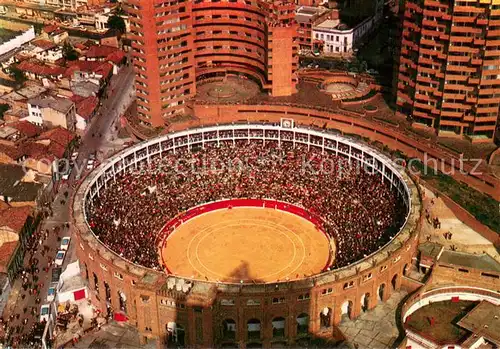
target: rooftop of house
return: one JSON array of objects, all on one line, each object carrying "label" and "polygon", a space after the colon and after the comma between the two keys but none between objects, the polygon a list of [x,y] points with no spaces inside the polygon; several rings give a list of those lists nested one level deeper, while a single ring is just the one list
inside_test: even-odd
[{"label": "rooftop of house", "polygon": [[49,65],[37,60],[25,60],[17,65],[17,68],[24,72],[32,73],[37,75],[46,76],[51,76],[55,77],[60,76],[64,74],[66,69],[62,67],[54,65]]},{"label": "rooftop of house", "polygon": [[436,259],[443,248],[444,247],[440,244],[431,242],[425,242],[421,244],[420,244],[418,248],[422,255],[422,257],[433,258],[431,259]]},{"label": "rooftop of house", "polygon": [[68,130],[61,127],[56,127],[56,128],[43,132],[38,138],[38,140],[49,140],[53,142],[57,143],[65,148],[66,148],[71,141],[76,137],[76,134]]},{"label": "rooftop of house", "polygon": [[18,233],[20,233],[27,220],[32,214],[33,210],[30,206],[22,206],[14,207],[10,206],[0,211],[0,228],[5,226],[9,228]]},{"label": "rooftop of house", "polygon": [[20,121],[10,124],[10,126],[18,130],[23,136],[31,138],[36,136],[40,134],[41,133],[41,129],[37,126],[27,121]]},{"label": "rooftop of house", "polygon": [[94,73],[101,76],[105,78],[109,77],[112,72],[113,68],[111,64],[107,62],[89,61],[85,61],[77,60],[79,61],[68,62],[69,67],[66,69],[65,74],[66,77],[71,78],[76,71],[80,71],[88,73]]},{"label": "rooftop of house", "polygon": [[31,44],[44,50],[48,50],[51,49],[59,47],[54,43],[51,41],[43,39],[39,39],[31,42]]},{"label": "rooftop of house", "polygon": [[7,164],[0,164],[0,195],[9,197],[12,202],[35,202],[39,192],[43,186],[42,184],[31,182],[21,182],[25,174],[25,170],[22,166]]},{"label": "rooftop of house", "polygon": [[478,255],[460,252],[446,250],[442,252],[442,253],[439,259],[440,263],[450,264],[488,271],[500,272],[500,264],[493,258],[487,254]]},{"label": "rooftop of house", "polygon": [[487,301],[482,301],[469,312],[463,318],[459,320],[457,324],[461,327],[473,333],[474,336],[483,337],[498,346],[500,346],[500,305],[495,305]]},{"label": "rooftop of house", "polygon": [[0,127],[0,139],[9,139],[16,136],[18,134],[18,130],[17,129],[7,125],[3,125],[5,126]]},{"label": "rooftop of house", "polygon": [[14,146],[0,143],[0,153],[2,153],[6,155],[11,158],[11,159],[16,160],[22,157],[22,152],[18,151],[20,150]]},{"label": "rooftop of house", "polygon": [[92,114],[95,110],[96,109],[99,102],[99,99],[95,96],[90,96],[86,98],[77,95],[73,95],[72,99],[75,103],[77,111],[78,116],[79,115],[86,120],[89,120]]},{"label": "rooftop of house", "polygon": [[28,102],[31,105],[35,105],[41,108],[50,108],[65,114],[75,105],[71,100],[64,98],[49,96],[44,97],[37,97],[29,99]]},{"label": "rooftop of house", "polygon": [[27,99],[36,97],[43,93],[47,92],[47,89],[39,85],[34,84],[30,84],[18,90],[9,93],[1,97],[0,98],[11,102],[17,101],[21,101]]},{"label": "rooftop of house", "polygon": [[331,10],[321,7],[303,6],[299,6],[301,7],[298,7],[295,13],[295,20],[300,23],[308,23],[315,19],[318,15],[319,16]]},{"label": "rooftop of house", "polygon": [[8,265],[11,258],[13,254],[16,250],[19,243],[19,241],[11,241],[9,242],[3,243],[0,247],[0,272],[2,273],[6,273],[7,271]]}]

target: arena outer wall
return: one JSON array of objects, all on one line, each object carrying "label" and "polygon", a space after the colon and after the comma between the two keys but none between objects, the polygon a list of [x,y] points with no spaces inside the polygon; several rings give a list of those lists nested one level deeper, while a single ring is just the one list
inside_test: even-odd
[{"label": "arena outer wall", "polygon": [[[91,231],[85,219],[84,204],[88,194],[95,195],[99,185],[105,185],[104,178],[112,179],[116,170],[123,170],[123,166],[131,166],[148,158],[152,144],[166,142],[172,134],[140,143],[106,160],[84,180],[73,198],[72,213],[76,231],[77,254],[82,268],[83,277],[88,279],[92,302],[105,313],[108,298],[109,303],[116,313],[120,313],[120,293],[126,297],[126,316],[129,323],[137,327],[144,342],[149,338],[158,338],[161,344],[168,341],[167,327],[174,322],[185,329],[185,345],[204,347],[219,347],[223,345],[238,345],[242,347],[253,344],[269,347],[274,343],[293,344],[305,336],[331,338],[345,313],[353,319],[361,313],[363,303],[370,309],[389,298],[393,291],[400,288],[405,268],[410,265],[418,244],[418,235],[421,223],[421,203],[417,188],[402,169],[390,164],[390,160],[361,143],[323,131],[300,129],[288,129],[294,132],[295,142],[308,143],[312,138],[297,140],[297,134],[303,134],[326,136],[337,141],[337,146],[342,143],[382,161],[381,171],[389,176],[393,183],[399,182],[399,189],[405,192],[411,202],[407,222],[399,233],[383,248],[362,260],[347,267],[327,272],[303,280],[262,284],[238,284],[218,283],[180,278],[132,264],[111,251],[99,241]],[[248,338],[247,322],[252,319],[260,321],[261,329],[257,339]],[[222,328],[225,319],[233,319],[236,329],[234,339],[225,337]],[[277,338],[273,338],[272,320],[278,318],[285,319],[284,333]],[[297,319],[300,314],[308,314],[307,335],[299,332]],[[328,307],[330,327],[321,328],[320,313]],[[266,125],[226,125],[227,129],[280,127]],[[202,132],[198,129],[175,133],[180,137],[184,134]],[[105,282],[110,289],[107,296]],[[95,276],[98,282],[96,289]]]}]

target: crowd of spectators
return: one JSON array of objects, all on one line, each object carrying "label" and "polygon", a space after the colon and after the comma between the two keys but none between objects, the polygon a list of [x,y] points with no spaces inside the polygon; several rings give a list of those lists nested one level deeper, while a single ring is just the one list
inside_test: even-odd
[{"label": "crowd of spectators", "polygon": [[87,214],[91,228],[100,240],[119,255],[135,263],[159,270],[163,269],[158,256],[159,235],[162,227],[177,215],[194,206],[213,201],[236,198],[263,198],[281,201],[301,206],[313,214],[322,218],[323,226],[317,227],[334,239],[336,246],[335,256],[332,260],[332,269],[348,265],[370,254],[388,242],[396,233],[404,220],[406,209],[402,198],[377,174],[373,174],[344,157],[326,152],[322,154],[319,148],[297,145],[294,149],[291,143],[267,143],[264,147],[260,141],[238,141],[234,144],[228,140],[218,146],[214,143],[206,144],[204,149],[177,149],[175,154],[167,152],[131,170],[121,174],[87,204]]}]

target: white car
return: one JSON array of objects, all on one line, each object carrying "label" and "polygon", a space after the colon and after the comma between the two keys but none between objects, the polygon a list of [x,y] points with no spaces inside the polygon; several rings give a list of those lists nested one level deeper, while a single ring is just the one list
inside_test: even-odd
[{"label": "white car", "polygon": [[66,250],[68,250],[71,239],[71,237],[65,236],[67,237],[63,237],[61,241],[60,250],[68,251]]},{"label": "white car", "polygon": [[48,290],[47,299],[46,297],[47,301],[47,302],[51,302],[55,299],[56,289],[55,287],[50,287]]},{"label": "white car", "polygon": [[40,311],[40,322],[44,321],[43,320],[47,321],[49,320],[50,306],[49,304],[45,304],[41,306]]},{"label": "white car", "polygon": [[66,251],[60,250],[59,250],[56,255],[55,260],[55,264],[59,266],[62,266],[65,257]]},{"label": "white car", "polygon": [[87,167],[86,165],[87,170],[89,170],[93,169],[94,165],[94,160],[90,159],[89,159],[87,163]]},{"label": "white car", "polygon": [[70,176],[72,171],[71,172],[71,168],[70,170],[63,174],[62,179],[64,180],[68,180]]},{"label": "white car", "polygon": [[77,152],[73,152],[70,159],[73,161],[77,161],[76,160],[78,157],[79,153]]}]

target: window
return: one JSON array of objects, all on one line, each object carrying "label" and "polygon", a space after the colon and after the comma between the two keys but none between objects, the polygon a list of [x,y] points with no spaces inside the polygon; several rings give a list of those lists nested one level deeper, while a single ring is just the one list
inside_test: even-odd
[{"label": "window", "polygon": [[226,306],[231,306],[235,305],[235,303],[233,299],[223,299],[219,302],[221,302],[221,305]]},{"label": "window", "polygon": [[380,271],[381,272],[385,271],[387,269],[387,265],[383,265],[385,266],[381,266]]},{"label": "window", "polygon": [[276,304],[285,303],[286,301],[284,297],[281,297],[279,298],[276,297],[272,299],[272,304]]},{"label": "window", "polygon": [[108,270],[106,266],[104,264],[100,263],[101,270],[102,269],[106,271]]},{"label": "window", "polygon": [[83,250],[81,251],[85,250],[84,247],[82,243],[80,243],[80,248]]},{"label": "window", "polygon": [[321,294],[323,295],[327,295],[333,293],[333,289],[331,288],[327,288],[329,289],[323,289]]},{"label": "window", "polygon": [[93,262],[94,259],[93,256],[89,253],[88,258],[89,256],[89,260],[90,258]]},{"label": "window", "polygon": [[119,279],[122,280],[123,280],[123,275],[121,273],[115,272],[114,271],[114,276]]},{"label": "window", "polygon": [[310,297],[309,293],[304,294],[300,295],[299,294],[298,299],[299,301],[306,300],[310,299]]},{"label": "window", "polygon": [[354,281],[350,281],[350,282],[344,284],[344,290],[347,289],[354,287]]},{"label": "window", "polygon": [[254,300],[250,299],[248,300],[247,301],[247,306],[257,306],[261,304],[260,300]]}]

